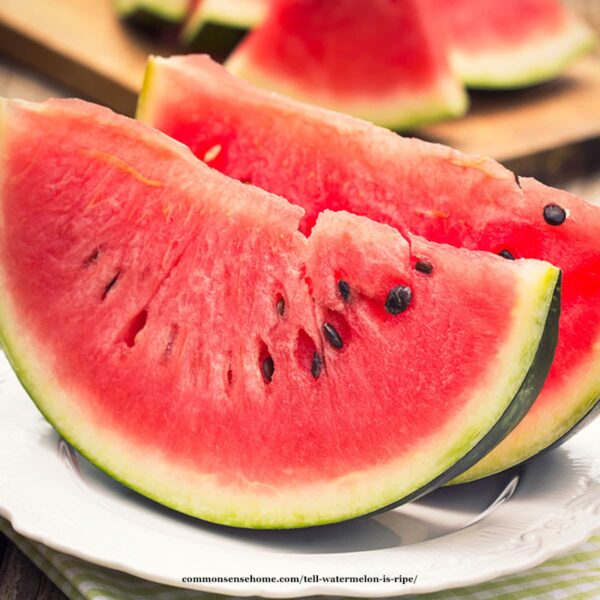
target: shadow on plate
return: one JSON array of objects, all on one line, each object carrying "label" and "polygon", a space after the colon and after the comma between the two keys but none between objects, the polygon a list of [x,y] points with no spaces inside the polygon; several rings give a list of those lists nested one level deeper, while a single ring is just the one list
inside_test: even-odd
[{"label": "shadow on plate", "polygon": [[520,484],[520,471],[512,471],[469,484],[454,487],[442,488],[415,502],[371,517],[364,517],[337,524],[297,530],[247,530],[213,524],[190,517],[165,507],[127,488],[109,477],[79,454],[53,432],[49,432],[45,443],[57,450],[62,463],[69,471],[75,484],[81,486],[91,499],[115,515],[143,527],[152,529],[164,534],[208,545],[221,545],[226,537],[228,545],[288,553],[311,554],[323,554],[374,551],[414,544],[441,537],[469,526],[489,515],[514,494]]}]

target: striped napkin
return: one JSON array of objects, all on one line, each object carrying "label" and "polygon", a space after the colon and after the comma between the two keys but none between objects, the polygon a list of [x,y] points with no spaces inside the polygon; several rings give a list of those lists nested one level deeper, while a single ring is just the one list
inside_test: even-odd
[{"label": "striped napkin", "polygon": [[[580,548],[566,556],[549,561],[534,569],[517,575],[504,577],[483,585],[409,597],[421,600],[581,600],[600,598],[600,535],[596,535]],[[41,544],[33,542],[17,534],[6,520],[0,518],[0,530],[9,538],[72,600],[235,600],[234,597],[184,590],[146,581],[123,573],[97,566],[76,558],[55,551]],[[343,600],[338,597],[328,597],[327,600]]]}]

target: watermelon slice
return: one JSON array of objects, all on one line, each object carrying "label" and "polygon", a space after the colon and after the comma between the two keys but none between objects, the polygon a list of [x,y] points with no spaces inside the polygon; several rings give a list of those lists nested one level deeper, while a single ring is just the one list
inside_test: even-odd
[{"label": "watermelon slice", "polygon": [[[339,521],[414,498],[454,476],[496,444],[529,408],[549,369],[557,334],[559,270],[542,261],[511,261],[429,242],[348,212],[323,212],[308,238],[298,230],[302,209],[252,186],[244,185],[203,165],[184,146],[142,124],[81,101],[53,101],[39,105],[6,101],[1,108],[0,273],[0,330],[3,345],[19,377],[46,418],[86,457],[117,479],[170,507],[211,521],[247,527],[296,527]],[[434,265],[432,273],[423,272],[422,263]]]},{"label": "watermelon slice", "polygon": [[591,48],[594,42],[594,36],[591,31],[557,0],[451,0],[437,0],[437,13],[446,25],[452,49],[452,60],[456,70],[468,86],[475,88],[513,88],[531,85],[556,77],[579,55]]},{"label": "watermelon slice", "polygon": [[195,0],[182,33],[182,40],[189,48],[215,52],[225,55],[229,53],[243,37],[246,31],[264,20],[268,9],[268,0]]},{"label": "watermelon slice", "polygon": [[188,10],[189,0],[113,0],[114,7],[119,17],[129,23],[154,31],[159,31],[165,28],[172,27],[181,24],[185,20]]},{"label": "watermelon slice", "polygon": [[381,0],[371,4],[366,12],[362,0],[339,0],[332,2],[317,0],[287,0],[274,3],[263,25],[245,38],[226,63],[229,70],[264,87],[324,106],[359,116],[391,128],[406,129],[428,121],[465,114],[468,99],[463,88],[449,68],[447,49],[441,26],[432,15],[430,0]]},{"label": "watermelon slice", "polygon": [[562,267],[564,274],[563,314],[556,360],[539,400],[517,429],[462,479],[474,479],[508,468],[538,453],[569,433],[594,408],[600,397],[600,247],[596,239],[600,224],[600,210],[566,193],[546,187],[529,178],[516,180],[513,174],[488,158],[464,155],[446,147],[403,138],[360,121],[270,94],[236,79],[206,57],[192,57],[151,60],[139,108],[140,118],[190,146],[196,155],[224,173],[282,195],[306,209],[301,228],[308,233],[322,209],[344,209],[453,246],[484,250],[511,258],[542,258]]}]

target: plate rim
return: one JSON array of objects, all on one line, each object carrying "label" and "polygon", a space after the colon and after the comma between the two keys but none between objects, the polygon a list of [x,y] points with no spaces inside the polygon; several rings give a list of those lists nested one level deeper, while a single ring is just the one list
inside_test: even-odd
[{"label": "plate rim", "polygon": [[[186,584],[182,582],[183,567],[177,574],[161,572],[140,564],[140,552],[128,560],[118,553],[112,558],[106,553],[107,547],[116,539],[104,540],[103,547],[91,552],[90,539],[61,539],[57,515],[44,508],[40,510],[39,497],[34,501],[15,501],[27,491],[19,488],[25,485],[18,472],[8,488],[16,491],[4,497],[0,490],[0,516],[6,518],[17,533],[60,552],[100,566],[173,587],[218,594],[272,598],[292,598],[316,595],[378,598],[427,593],[477,585],[501,577],[530,569],[559,554],[566,553],[584,543],[600,525],[600,420],[567,442],[566,449],[574,449],[576,458],[587,462],[587,471],[578,474],[571,490],[566,490],[567,502],[556,506],[531,527],[521,527],[513,540],[514,549],[519,549],[520,539],[523,546],[534,544],[533,551],[524,555],[522,551],[498,560],[498,554],[487,554],[485,564],[469,565],[469,557],[465,555],[453,568],[454,577],[442,581],[439,576],[427,577],[415,585],[368,583],[254,583],[210,583]],[[22,421],[21,451],[40,451],[30,433],[51,429],[30,400],[26,409],[15,396],[25,393],[0,351],[0,395],[7,410],[6,431],[10,432],[10,425]],[[367,552],[401,560],[403,554],[416,552],[439,552],[440,547],[452,545],[466,536],[484,535],[491,525],[485,520],[449,535],[407,546]],[[254,561],[272,560],[279,554],[278,561],[310,556],[291,553],[253,553],[251,549],[242,551],[236,548],[217,552],[221,556],[245,556],[252,553]],[[132,527],[140,529],[138,533],[160,538],[161,533],[129,521]],[[348,554],[328,553],[317,555],[320,560],[347,560]],[[0,461],[0,475],[10,475],[10,461]],[[0,457],[8,450],[0,440]],[[500,506],[493,521],[497,521],[503,512]],[[283,575],[273,571],[274,577]],[[460,569],[461,563],[468,567]],[[162,534],[166,539],[172,536]],[[215,554],[213,547],[209,554]]]}]

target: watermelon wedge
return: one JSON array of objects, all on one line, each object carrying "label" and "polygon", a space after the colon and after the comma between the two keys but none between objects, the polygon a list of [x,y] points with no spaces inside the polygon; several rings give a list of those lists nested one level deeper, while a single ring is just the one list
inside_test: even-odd
[{"label": "watermelon wedge", "polygon": [[243,37],[246,31],[264,20],[269,6],[268,0],[195,0],[182,33],[182,42],[191,48],[215,52],[222,54],[228,54]]},{"label": "watermelon wedge", "polygon": [[437,0],[436,12],[447,28],[452,51],[452,61],[456,71],[468,86],[474,88],[517,88],[539,83],[556,77],[575,59],[591,48],[595,40],[592,31],[577,18],[558,0],[451,0]]},{"label": "watermelon wedge", "polygon": [[434,120],[465,114],[468,99],[462,86],[450,69],[442,24],[433,17],[431,0],[383,0],[370,4],[366,11],[362,0],[339,0],[332,2],[317,0],[286,0],[274,3],[263,25],[247,36],[228,59],[226,65],[230,71],[263,87],[282,92],[294,97],[355,115],[391,128],[404,129]]},{"label": "watermelon wedge", "polygon": [[[348,212],[323,212],[308,238],[297,229],[304,211],[281,198],[228,178],[202,164],[182,145],[145,125],[81,101],[52,101],[39,105],[7,101],[1,107],[0,272],[0,332],[3,346],[23,384],[49,422],[84,455],[116,479],[173,508],[210,521],[246,527],[299,527],[343,520],[417,497],[452,477],[486,453],[523,416],[540,389],[552,359],[557,332],[560,271],[544,261],[506,261],[494,256],[438,245]],[[423,272],[423,262],[433,265],[433,272]]]},{"label": "watermelon wedge", "polygon": [[223,173],[282,195],[306,210],[300,227],[308,234],[322,210],[330,208],[361,214],[405,232],[411,231],[434,241],[500,254],[508,258],[542,258],[562,267],[564,275],[563,311],[556,359],[545,387],[532,410],[511,435],[475,467],[462,476],[462,480],[479,478],[520,463],[571,433],[600,400],[600,247],[596,239],[600,224],[600,210],[572,196],[529,179],[520,179],[491,159],[463,154],[445,147],[405,138],[363,122],[265,92],[235,78],[206,57],[151,59],[139,105],[139,117],[191,147],[196,155]]}]

